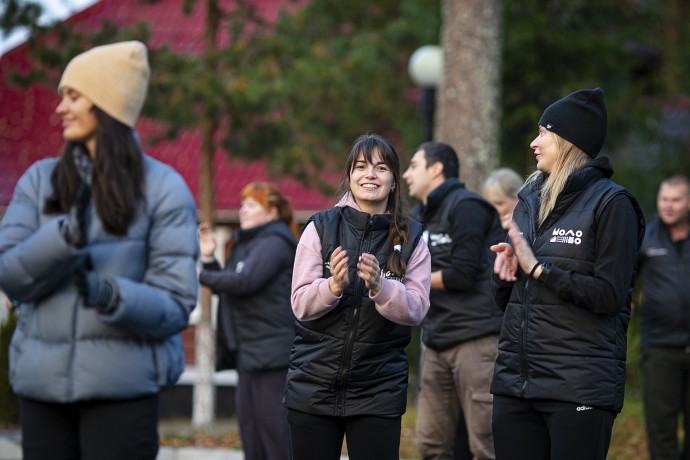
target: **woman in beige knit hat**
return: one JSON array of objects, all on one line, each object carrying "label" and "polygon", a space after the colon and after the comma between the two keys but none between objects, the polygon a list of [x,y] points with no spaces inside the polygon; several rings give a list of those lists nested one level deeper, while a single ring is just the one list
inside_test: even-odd
[{"label": "woman in beige knit hat", "polygon": [[180,335],[197,298],[196,261],[198,251],[195,202],[182,178],[174,170],[144,154],[133,130],[145,99],[149,75],[146,47],[141,42],[131,41],[96,47],[73,58],[66,68],[57,89],[61,99],[56,108],[65,142],[59,157],[41,160],[31,166],[19,181],[0,226],[0,288],[21,305],[10,352],[11,385],[19,396],[24,459],[156,459],[158,449],[157,419],[159,390],[176,382],[184,367]]}]

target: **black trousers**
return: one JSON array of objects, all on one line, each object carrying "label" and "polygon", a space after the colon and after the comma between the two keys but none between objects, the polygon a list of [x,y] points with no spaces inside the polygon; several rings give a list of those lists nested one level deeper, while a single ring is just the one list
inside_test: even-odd
[{"label": "black trousers", "polygon": [[613,424],[616,414],[610,411],[593,408],[585,405],[552,401],[519,399],[502,396],[494,396],[493,409],[493,431],[496,460],[605,460],[610,443]]},{"label": "black trousers", "polygon": [[[646,430],[647,430],[650,460],[690,460],[690,409],[690,353],[683,348],[660,348],[648,348],[642,352],[641,363]],[[678,431],[679,414],[682,414],[684,435],[685,439],[682,450],[679,446]]]},{"label": "black trousers", "polygon": [[78,402],[69,404],[47,403],[20,397],[20,415],[22,430],[23,460],[155,460],[158,452],[158,396],[154,395],[141,398],[128,400],[110,400]]},{"label": "black trousers", "polygon": [[287,420],[287,409],[283,406],[282,402],[287,372],[286,368],[281,370],[250,373],[240,373],[236,396],[236,402],[240,432],[245,460],[289,460],[289,430]]},{"label": "black trousers", "polygon": [[288,409],[288,420],[290,428],[291,460],[339,460],[344,438],[346,439],[349,460],[399,460],[401,417],[354,416],[350,417],[337,417],[314,415]]}]

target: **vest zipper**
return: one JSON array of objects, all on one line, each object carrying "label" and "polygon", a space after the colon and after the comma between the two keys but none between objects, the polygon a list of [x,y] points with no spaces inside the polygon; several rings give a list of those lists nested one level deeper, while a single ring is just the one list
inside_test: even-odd
[{"label": "vest zipper", "polygon": [[[531,279],[527,279],[525,283],[524,294],[525,297],[521,325],[520,358],[520,374],[521,384],[520,393],[523,397],[527,390],[528,380],[528,370],[526,346],[527,342],[527,328],[531,302],[529,295],[530,285]],[[534,214],[534,210],[525,203],[525,207],[528,211],[528,218],[530,229],[530,233],[531,239],[530,244],[533,251],[538,236],[537,234],[538,230],[535,224],[537,218]]]},{"label": "vest zipper", "polygon": [[[345,340],[342,365],[340,368],[336,390],[336,399],[335,416],[345,416],[345,393],[348,375],[351,367],[351,358],[355,340],[355,335],[358,328],[359,312],[362,301],[362,292],[364,288],[364,281],[356,275],[354,282],[355,284],[353,295],[353,306],[350,324]],[[365,247],[364,242],[370,237],[372,224],[372,216],[368,215],[367,222],[362,237],[359,242],[358,255],[361,255]],[[354,261],[355,265],[358,262]]]}]

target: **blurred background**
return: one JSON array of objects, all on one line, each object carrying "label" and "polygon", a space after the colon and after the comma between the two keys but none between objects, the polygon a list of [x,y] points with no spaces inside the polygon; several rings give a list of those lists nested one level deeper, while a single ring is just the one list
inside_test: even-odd
[{"label": "blurred background", "polygon": [[[658,182],[672,173],[690,174],[690,2],[677,0],[71,0],[42,1],[2,0],[0,8],[0,215],[8,203],[17,179],[35,160],[57,154],[62,143],[58,117],[52,112],[59,101],[55,90],[60,73],[71,57],[97,44],[133,39],[142,40],[149,48],[152,77],[144,113],[137,129],[147,152],[178,169],[197,198],[200,220],[229,228],[237,225],[240,189],[251,180],[271,180],[290,198],[302,223],[315,211],[334,205],[333,193],[352,141],[363,132],[378,132],[393,141],[404,166],[422,141],[432,139],[452,144],[461,155],[461,179],[475,192],[492,169],[507,165],[526,177],[535,167],[529,143],[537,134],[537,121],[546,106],[576,89],[603,87],[609,111],[609,132],[602,154],[611,158],[615,172],[613,179],[628,188],[639,200],[648,219],[652,219]],[[634,314],[629,333],[628,407],[639,407],[638,324]],[[188,360],[194,363],[193,339],[189,339]],[[417,345],[409,350],[414,374]],[[6,346],[6,328],[2,330],[0,345]],[[0,381],[6,373],[3,351]]]}]

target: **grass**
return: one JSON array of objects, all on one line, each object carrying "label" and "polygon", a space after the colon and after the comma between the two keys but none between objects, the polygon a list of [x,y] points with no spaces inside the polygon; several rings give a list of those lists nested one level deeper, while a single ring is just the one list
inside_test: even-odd
[{"label": "grass", "polygon": [[611,444],[607,459],[610,460],[635,460],[647,458],[647,443],[644,425],[644,416],[642,403],[640,399],[627,398],[622,411],[615,420],[612,436]]},{"label": "grass", "polygon": [[[611,444],[607,460],[639,460],[647,457],[647,448],[642,405],[641,400],[626,400],[623,410],[615,420],[614,425]],[[416,413],[414,406],[410,404],[408,410],[403,419],[400,454],[401,458],[416,460],[420,459],[415,443],[414,434],[414,428]]]},{"label": "grass", "polygon": [[[646,458],[647,449],[642,406],[641,401],[630,398],[625,402],[623,410],[616,419],[613,430],[611,446],[609,450],[608,460],[637,460]],[[241,444],[235,420],[224,420],[219,422],[213,430],[202,431],[190,430],[189,421],[161,422],[161,445],[173,447],[180,447],[187,446],[241,449]],[[400,455],[401,459],[420,460],[415,441],[415,432],[416,410],[414,404],[409,403],[407,412],[403,417],[402,421]],[[343,454],[346,450],[344,445]]]}]

